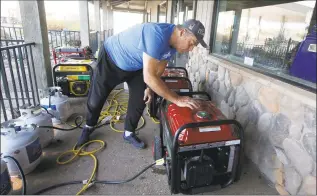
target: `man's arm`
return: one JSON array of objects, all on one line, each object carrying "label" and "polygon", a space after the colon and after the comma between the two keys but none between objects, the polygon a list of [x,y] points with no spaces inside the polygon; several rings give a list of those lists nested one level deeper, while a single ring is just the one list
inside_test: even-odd
[{"label": "man's arm", "polygon": [[159,61],[158,65],[157,74],[160,78],[164,72],[166,67],[168,63],[168,61],[164,60],[163,61]]},{"label": "man's arm", "polygon": [[164,60],[162,61],[158,61],[157,68],[157,72],[156,73],[158,77],[161,77],[164,72],[166,67],[168,63],[168,61]]},{"label": "man's arm", "polygon": [[173,91],[168,88],[166,84],[162,81],[160,77],[162,73],[163,73],[166,66],[167,62],[161,61],[161,62],[154,58],[153,58],[145,53],[143,53],[143,69],[144,81],[148,86],[151,89],[160,96],[164,98],[173,103],[176,103],[179,96]]}]

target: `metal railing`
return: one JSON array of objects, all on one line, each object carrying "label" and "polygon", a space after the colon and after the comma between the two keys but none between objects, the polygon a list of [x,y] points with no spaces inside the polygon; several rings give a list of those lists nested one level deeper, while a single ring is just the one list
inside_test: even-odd
[{"label": "metal railing", "polygon": [[[48,37],[50,48],[51,49],[61,46],[78,46],[78,48],[81,44],[80,39],[80,31],[57,30],[56,30],[48,30]],[[7,27],[1,26],[1,44],[3,40],[7,40],[9,42],[15,40],[24,40],[23,28],[21,27]],[[0,45],[3,46],[4,44]]]},{"label": "metal railing", "polygon": [[67,46],[80,47],[81,44],[80,39],[80,32],[78,31],[69,31],[49,30],[48,32],[49,44],[51,49],[56,48],[54,47]]},{"label": "metal railing", "polygon": [[19,44],[23,44],[24,42],[24,40],[13,40],[1,39],[1,44],[0,42],[1,46],[1,47],[15,45]]},{"label": "metal railing", "polygon": [[[3,113],[3,118],[0,119],[6,121],[9,119],[13,119],[19,117],[17,112],[21,106],[27,103],[29,104],[36,105],[39,103],[39,95],[37,90],[38,88],[35,73],[36,75],[35,69],[32,48],[36,43],[25,43],[16,45],[1,47],[1,58],[0,62],[1,74],[1,86],[0,93],[1,117]],[[25,58],[23,58],[22,50],[26,51],[25,52]],[[5,54],[7,58],[2,58]]]},{"label": "metal railing", "polygon": [[[24,40],[2,40],[1,38],[1,47],[11,46],[14,45],[23,44],[24,42]],[[26,57],[26,52],[23,48],[22,50],[22,58],[25,59]],[[2,58],[5,59],[9,58],[8,57],[6,53],[4,53],[3,55],[2,53]],[[9,51],[11,56],[13,56],[13,51]]]},{"label": "metal railing", "polygon": [[23,32],[23,28],[21,27],[7,27],[1,26],[1,41],[2,39],[11,40],[24,40]]}]

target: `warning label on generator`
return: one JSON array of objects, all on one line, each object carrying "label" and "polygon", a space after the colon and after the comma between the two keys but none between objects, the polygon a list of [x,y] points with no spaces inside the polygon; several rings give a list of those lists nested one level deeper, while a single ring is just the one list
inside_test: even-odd
[{"label": "warning label on generator", "polygon": [[221,129],[221,127],[220,126],[216,126],[214,127],[203,127],[199,128],[199,132],[211,132],[220,131]]},{"label": "warning label on generator", "polygon": [[27,146],[26,145],[26,149],[30,165],[32,163],[39,158],[42,154],[42,150],[41,145],[39,141],[39,139],[38,137],[35,141]]}]

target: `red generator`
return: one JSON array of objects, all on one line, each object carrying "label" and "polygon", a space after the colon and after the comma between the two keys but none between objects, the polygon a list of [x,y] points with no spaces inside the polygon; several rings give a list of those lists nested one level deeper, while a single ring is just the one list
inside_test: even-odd
[{"label": "red generator", "polygon": [[[166,84],[169,88],[170,89],[176,92],[192,92],[192,85],[189,79],[185,77],[161,77],[161,78]],[[159,106],[161,102],[162,98],[155,93],[154,92],[153,97],[151,104],[149,106],[149,111],[150,117],[152,117],[158,119],[159,119],[160,115],[159,114]]]},{"label": "red generator", "polygon": [[64,58],[69,57],[84,57],[86,52],[84,48],[80,48],[70,47],[69,48],[63,47],[55,47],[57,48],[53,48],[52,54],[53,54],[54,61],[55,65],[56,65],[62,61],[63,61],[61,57],[63,54],[64,56]]},{"label": "red generator", "polygon": [[162,77],[184,77],[188,78],[188,74],[187,70],[183,67],[166,67],[162,75]]},{"label": "red generator", "polygon": [[[166,67],[161,77],[162,80],[166,83],[168,87],[176,92],[191,92],[192,90],[192,85],[189,79],[188,78],[188,74],[187,70],[183,67]],[[159,119],[159,113],[158,111],[162,98],[155,93],[154,92],[153,99],[153,100],[149,106],[149,111],[150,117],[154,118]]]},{"label": "red generator", "polygon": [[[163,99],[160,108],[160,132],[155,135],[153,145],[153,155],[155,160],[163,158],[167,174],[169,186],[172,194],[182,193],[185,194],[194,194],[213,191],[227,186],[240,179],[243,156],[243,130],[241,125],[236,120],[228,120],[214,104],[210,100],[210,96],[204,92],[190,92],[186,93],[178,93],[181,95],[190,96],[196,99],[200,102],[200,108],[195,110],[185,107],[180,107]],[[194,97],[203,95],[209,98],[206,99]]]}]

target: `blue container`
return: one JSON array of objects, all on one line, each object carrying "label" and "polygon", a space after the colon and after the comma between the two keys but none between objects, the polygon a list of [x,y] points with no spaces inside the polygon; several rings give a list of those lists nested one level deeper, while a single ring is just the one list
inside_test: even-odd
[{"label": "blue container", "polygon": [[304,41],[302,41],[299,47],[290,70],[290,74],[293,76],[309,81],[316,83],[316,31],[316,24],[312,29],[312,31],[306,37]]}]

